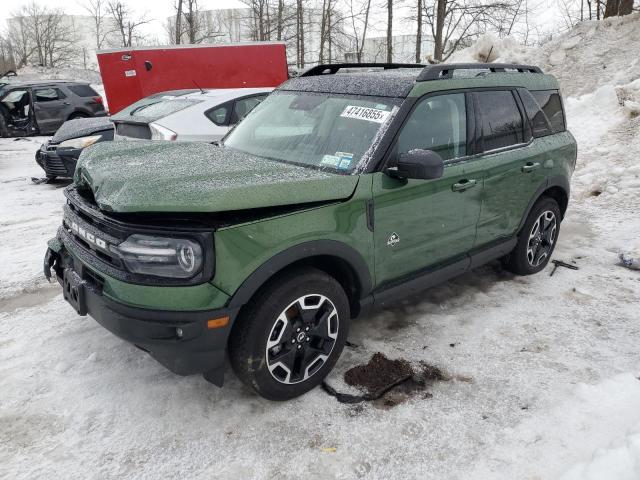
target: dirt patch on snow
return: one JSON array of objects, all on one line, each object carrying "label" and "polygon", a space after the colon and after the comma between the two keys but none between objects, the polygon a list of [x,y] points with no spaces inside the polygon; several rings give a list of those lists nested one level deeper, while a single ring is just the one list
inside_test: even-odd
[{"label": "dirt patch on snow", "polygon": [[[373,355],[367,364],[358,365],[346,371],[343,378],[347,384],[365,391],[364,400],[372,400],[377,407],[389,408],[405,401],[412,396],[424,391],[427,387],[438,381],[447,381],[451,378],[437,367],[420,361],[416,367],[404,359],[390,359],[380,352]],[[432,395],[428,392],[424,396],[429,397]]]}]

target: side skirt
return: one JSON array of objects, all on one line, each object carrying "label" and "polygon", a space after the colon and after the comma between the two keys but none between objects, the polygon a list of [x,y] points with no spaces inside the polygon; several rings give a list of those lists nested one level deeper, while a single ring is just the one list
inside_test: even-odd
[{"label": "side skirt", "polygon": [[463,258],[441,266],[418,272],[399,283],[397,283],[374,290],[371,295],[362,299],[361,305],[364,312],[372,307],[380,308],[393,303],[402,298],[418,293],[436,285],[443,283],[472,269],[476,268],[506,255],[512,251],[517,242],[517,237],[513,237],[506,240],[501,240],[497,243],[493,243],[471,252]]}]

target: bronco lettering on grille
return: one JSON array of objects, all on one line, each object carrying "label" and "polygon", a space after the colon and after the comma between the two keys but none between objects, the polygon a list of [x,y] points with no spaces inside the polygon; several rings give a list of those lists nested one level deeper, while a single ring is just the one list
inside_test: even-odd
[{"label": "bronco lettering on grille", "polygon": [[81,227],[75,222],[71,222],[71,229],[74,234],[85,240],[88,244],[94,245],[106,251],[109,251],[107,242],[91,233],[87,232],[85,228]]}]

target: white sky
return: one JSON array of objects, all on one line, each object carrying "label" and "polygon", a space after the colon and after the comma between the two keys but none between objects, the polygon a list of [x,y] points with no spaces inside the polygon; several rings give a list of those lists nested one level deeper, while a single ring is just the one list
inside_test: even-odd
[{"label": "white sky", "polygon": [[[143,35],[148,36],[150,40],[154,37],[161,43],[166,42],[164,26],[167,17],[174,14],[174,0],[125,0],[128,6],[135,12],[136,16],[145,16],[152,21],[142,29]],[[544,31],[553,31],[553,25],[559,25],[559,15],[558,0],[528,0],[529,7],[532,11],[530,22],[539,26]],[[381,1],[374,1],[371,6],[376,5],[367,37],[384,35],[386,31],[386,14]],[[62,8],[67,14],[86,14],[82,0],[35,0],[52,8]],[[31,2],[31,0],[3,0],[4,5],[0,9],[0,31],[4,30],[6,24],[5,20],[10,17],[23,6]],[[235,8],[245,6],[240,0],[200,0],[200,8],[204,10],[215,8]],[[401,18],[409,14],[401,11],[401,7],[397,7],[394,24],[394,34],[413,33],[401,28]],[[406,1],[398,1],[398,5],[412,3]]]},{"label": "white sky", "polygon": [[[152,21],[144,27],[144,33],[151,36],[155,36],[162,41],[165,35],[164,26],[166,18],[174,14],[174,0],[124,0],[128,7],[132,9],[138,17],[144,15]],[[36,2],[47,6],[51,8],[59,8],[63,9],[65,13],[78,15],[87,14],[82,6],[84,2],[81,0],[36,0]],[[13,13],[21,9],[25,5],[31,3],[31,0],[3,0],[0,9],[0,29],[3,30],[6,25],[6,19],[12,17]],[[205,10],[213,8],[233,8],[245,6],[240,0],[200,0],[199,4],[201,9]]]}]

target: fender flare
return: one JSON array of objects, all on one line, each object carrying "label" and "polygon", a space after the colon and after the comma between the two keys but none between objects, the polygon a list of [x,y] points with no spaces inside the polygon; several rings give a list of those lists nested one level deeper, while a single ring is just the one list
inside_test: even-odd
[{"label": "fender flare", "polygon": [[248,276],[232,296],[227,307],[240,307],[247,303],[258,289],[266,283],[273,275],[298,261],[319,256],[329,256],[338,258],[346,262],[354,272],[359,285],[360,294],[361,298],[369,294],[372,288],[371,274],[367,265],[361,254],[352,247],[342,242],[333,240],[315,240],[302,243],[288,248],[275,255],[261,265]]},{"label": "fender flare", "polygon": [[529,202],[517,230],[518,234],[519,233],[527,219],[531,210],[535,204],[543,194],[546,191],[553,187],[559,187],[564,191],[568,200],[570,197],[570,186],[569,179],[561,175],[549,177],[536,191]]}]

